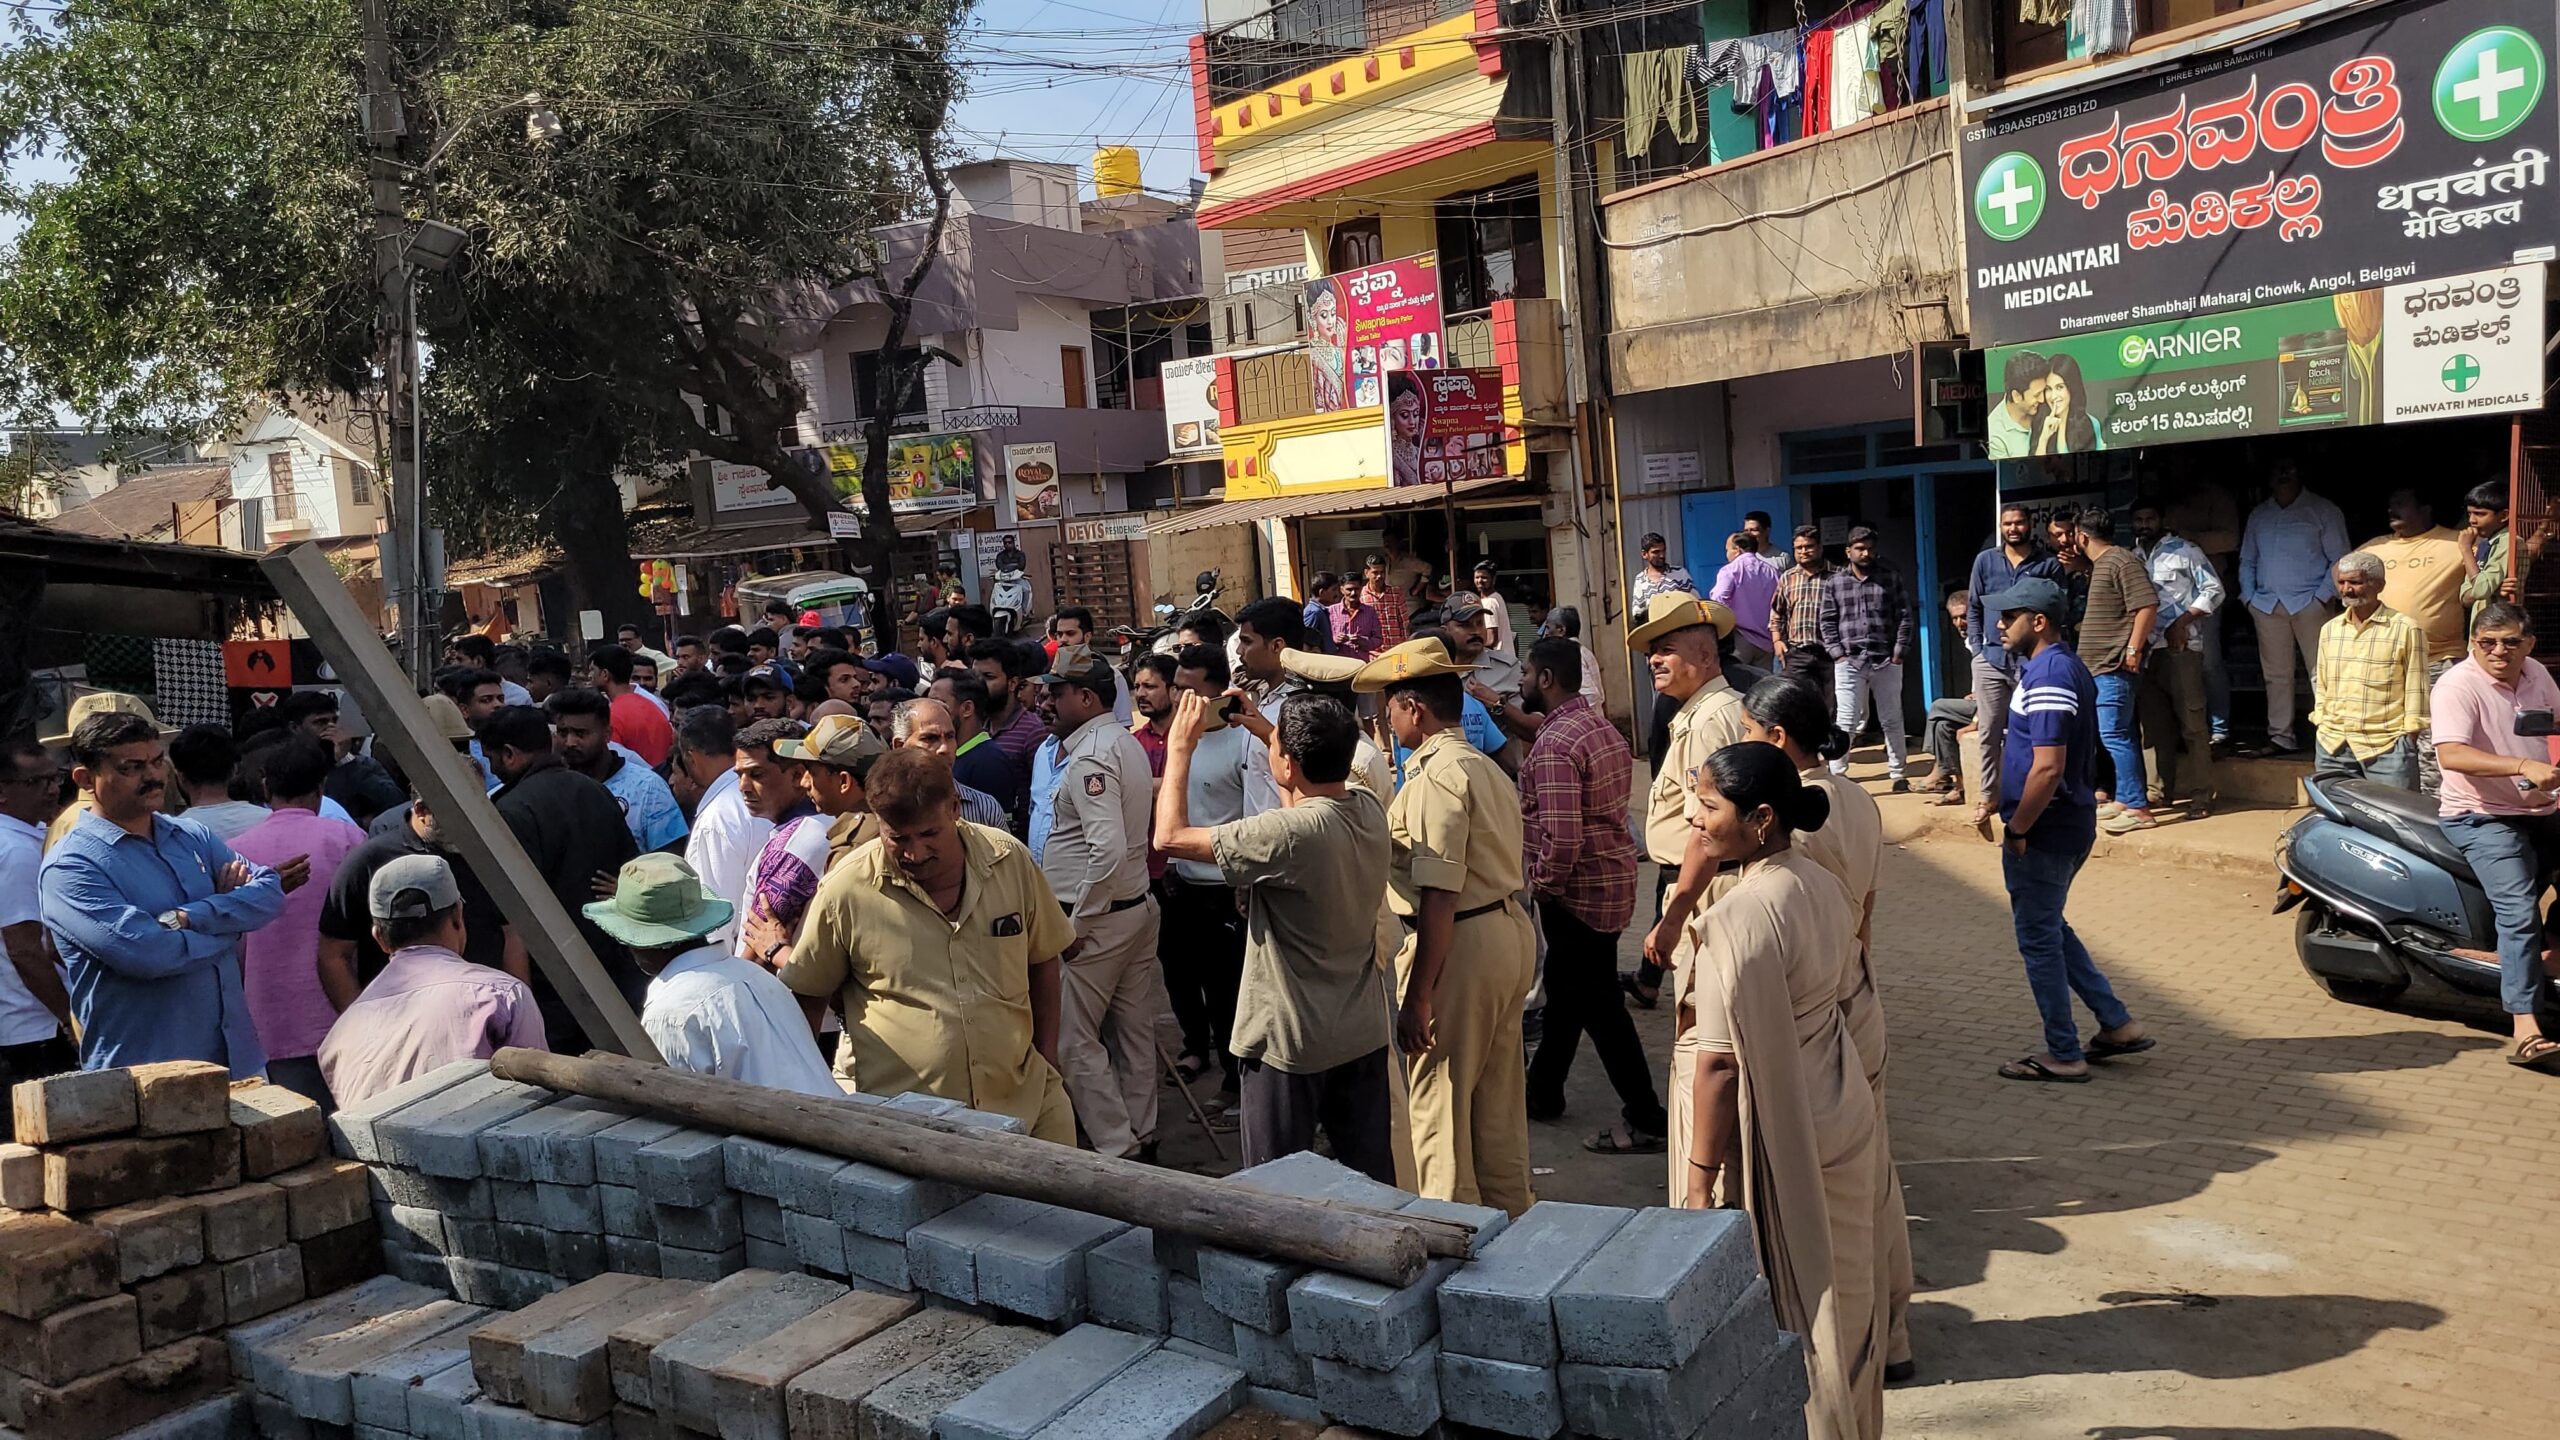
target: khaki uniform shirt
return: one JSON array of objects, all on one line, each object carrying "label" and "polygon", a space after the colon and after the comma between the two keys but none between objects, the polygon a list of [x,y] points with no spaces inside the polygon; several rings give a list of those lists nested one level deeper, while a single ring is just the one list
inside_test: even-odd
[{"label": "khaki uniform shirt", "polygon": [[[861,1091],[886,1096],[917,1090],[1022,1119],[1042,1138],[1073,1144],[1072,1122],[1058,1074],[1034,1047],[1028,970],[1063,953],[1075,936],[1022,843],[1004,831],[958,821],[968,869],[957,914],[947,916],[893,863],[883,842],[864,845],[822,878],[799,940],[779,978],[797,994],[832,999],[845,1027],[835,1070]],[[1040,1132],[1043,1115],[1068,1115],[1063,1134]]]},{"label": "khaki uniform shirt", "polygon": [[1054,823],[1039,861],[1057,901],[1078,921],[1105,914],[1113,903],[1143,897],[1149,890],[1147,855],[1153,797],[1154,774],[1144,749],[1128,729],[1105,712],[1066,738],[1054,809]]},{"label": "khaki uniform shirt", "polygon": [[1438,732],[1406,756],[1404,784],[1396,793],[1388,814],[1392,854],[1388,901],[1399,916],[1418,916],[1421,891],[1456,891],[1456,909],[1462,913],[1502,901],[1523,889],[1524,826],[1517,788],[1500,767],[1454,728]]},{"label": "khaki uniform shirt", "polygon": [[1671,721],[1665,753],[1656,757],[1642,833],[1651,858],[1659,864],[1676,867],[1681,863],[1687,845],[1689,808],[1694,802],[1694,784],[1697,772],[1711,754],[1742,739],[1743,706],[1741,697],[1721,674],[1690,696]]},{"label": "khaki uniform shirt", "polygon": [[875,817],[868,810],[835,816],[830,820],[827,831],[829,847],[827,870],[832,872],[862,846],[880,834]]}]

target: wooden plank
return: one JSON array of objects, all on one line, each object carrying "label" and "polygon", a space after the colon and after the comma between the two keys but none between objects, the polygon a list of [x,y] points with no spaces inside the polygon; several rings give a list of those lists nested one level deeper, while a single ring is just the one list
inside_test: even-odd
[{"label": "wooden plank", "polygon": [[438,734],[415,689],[356,606],[317,544],[307,542],[271,552],[259,562],[372,727],[437,817],[446,838],[489,892],[595,1045],[653,1063],[660,1059],[633,1012],[495,807],[467,759]]}]

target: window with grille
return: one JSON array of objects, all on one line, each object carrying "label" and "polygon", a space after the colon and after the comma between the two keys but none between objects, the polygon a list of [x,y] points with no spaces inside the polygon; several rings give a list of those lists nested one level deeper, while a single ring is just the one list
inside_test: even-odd
[{"label": "window with grille", "polygon": [[369,469],[365,466],[352,464],[348,467],[350,503],[357,506],[373,505],[372,482]]}]

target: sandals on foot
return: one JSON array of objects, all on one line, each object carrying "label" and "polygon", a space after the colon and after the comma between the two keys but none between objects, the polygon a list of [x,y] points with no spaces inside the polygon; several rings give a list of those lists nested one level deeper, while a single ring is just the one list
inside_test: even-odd
[{"label": "sandals on foot", "polygon": [[2536,1036],[2526,1040],[2507,1056],[2507,1061],[2512,1065],[2545,1074],[2560,1074],[2560,1042],[2554,1042],[2545,1037]]},{"label": "sandals on foot", "polygon": [[2123,1042],[2112,1042],[2101,1039],[2093,1039],[2084,1052],[2086,1059],[2093,1062],[2102,1061],[2146,1052],[2156,1047],[2156,1038],[2147,1035],[2134,1040]]},{"label": "sandals on foot", "polygon": [[2000,1066],[1997,1073],[2003,1079],[2028,1082],[2073,1084],[2088,1083],[2092,1077],[2085,1071],[2076,1074],[2053,1070],[2036,1057],[2031,1056]]},{"label": "sandals on foot", "polygon": [[1606,1155],[1650,1155],[1664,1153],[1667,1144],[1663,1137],[1644,1134],[1622,1127],[1602,1131],[1585,1138],[1582,1143],[1584,1149],[1592,1153]]}]

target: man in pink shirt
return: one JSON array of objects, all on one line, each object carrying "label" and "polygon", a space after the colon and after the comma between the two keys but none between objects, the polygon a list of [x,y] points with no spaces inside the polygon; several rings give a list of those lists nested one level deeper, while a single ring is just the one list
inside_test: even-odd
[{"label": "man in pink shirt", "polygon": [[376,939],[389,954],[387,964],[333,1026],[319,1048],[319,1066],[339,1105],[349,1105],[458,1059],[485,1058],[504,1045],[547,1049],[546,1034],[531,987],[499,970],[465,961],[459,953],[466,940],[459,885],[445,859],[423,854],[396,857],[376,870],[367,893]]},{"label": "man in pink shirt", "polygon": [[2472,620],[2469,656],[2447,670],[2434,686],[2430,706],[2441,776],[2439,807],[2442,828],[2482,883],[2496,920],[2502,1006],[2512,1017],[2515,1046],[2509,1063],[2548,1074],[2560,1073],[2560,1045],[2543,1033],[2535,1004],[2546,980],[2542,958],[2546,941],[2540,906],[2545,878],[2560,859],[2560,776],[2545,738],[2515,734],[2521,711],[2560,711],[2560,685],[2533,655],[2532,622],[2520,606],[2492,600]]},{"label": "man in pink shirt", "polygon": [[262,766],[269,816],[234,837],[232,845],[242,857],[284,872],[299,858],[308,860],[308,873],[302,882],[289,888],[279,917],[242,937],[241,956],[244,991],[250,1018],[267,1055],[268,1080],[311,1098],[326,1111],[334,1107],[314,1055],[337,1017],[318,978],[319,917],[340,866],[365,840],[364,832],[349,822],[319,815],[322,789],[335,761],[328,743],[297,732],[251,761]]}]

